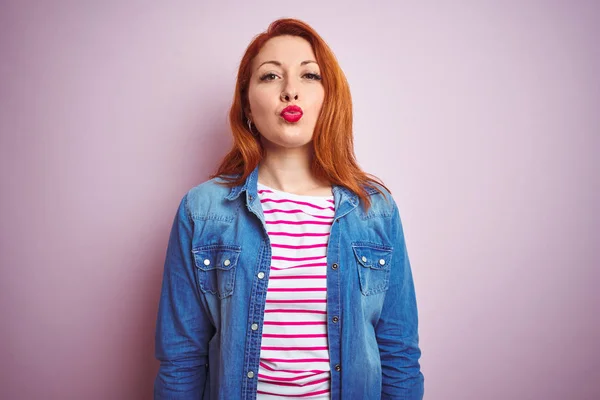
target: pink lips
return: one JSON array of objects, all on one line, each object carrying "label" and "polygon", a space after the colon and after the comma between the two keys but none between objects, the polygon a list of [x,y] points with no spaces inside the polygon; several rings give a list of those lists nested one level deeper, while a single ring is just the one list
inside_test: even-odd
[{"label": "pink lips", "polygon": [[296,122],[301,119],[301,118],[303,114],[302,110],[299,106],[291,105],[283,109],[280,114],[286,121],[291,122]]}]

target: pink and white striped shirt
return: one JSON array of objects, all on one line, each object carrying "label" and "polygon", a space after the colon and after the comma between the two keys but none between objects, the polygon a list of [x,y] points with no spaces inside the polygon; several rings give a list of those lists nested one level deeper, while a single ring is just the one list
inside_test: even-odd
[{"label": "pink and white striped shirt", "polygon": [[308,196],[279,191],[258,183],[258,191],[272,248],[272,260],[267,292],[258,377],[257,399],[272,399],[284,397],[318,399],[330,399],[330,364],[327,336],[327,312],[326,308],[327,290],[326,281],[327,257],[327,246],[335,209],[333,196]]}]

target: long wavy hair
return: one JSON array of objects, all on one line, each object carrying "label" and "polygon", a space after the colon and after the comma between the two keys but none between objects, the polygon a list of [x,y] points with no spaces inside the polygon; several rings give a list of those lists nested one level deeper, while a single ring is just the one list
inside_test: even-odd
[{"label": "long wavy hair", "polygon": [[265,151],[259,138],[249,130],[244,110],[249,108],[248,92],[251,75],[251,62],[268,40],[278,36],[289,35],[302,37],[310,43],[320,66],[325,97],[314,130],[312,139],[314,155],[310,170],[317,179],[344,187],[353,192],[362,200],[368,211],[371,203],[365,187],[372,187],[385,196],[384,192],[373,183],[379,184],[391,193],[379,178],[364,172],[359,166],[354,153],[352,124],[353,120],[351,95],[347,80],[332,51],[323,39],[306,23],[297,19],[286,18],[273,21],[266,30],[253,38],[240,62],[233,101],[229,113],[229,122],[233,136],[233,147],[224,157],[216,171],[210,178],[218,177],[222,179],[220,183],[230,187],[242,184],[263,158]]}]

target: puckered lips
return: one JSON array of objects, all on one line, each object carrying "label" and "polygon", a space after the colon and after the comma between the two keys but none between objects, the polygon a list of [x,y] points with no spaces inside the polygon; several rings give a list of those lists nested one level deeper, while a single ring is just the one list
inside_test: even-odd
[{"label": "puckered lips", "polygon": [[298,121],[302,118],[303,114],[303,113],[302,109],[298,106],[294,105],[291,105],[286,107],[282,110],[280,114],[282,118],[289,122],[293,123]]}]

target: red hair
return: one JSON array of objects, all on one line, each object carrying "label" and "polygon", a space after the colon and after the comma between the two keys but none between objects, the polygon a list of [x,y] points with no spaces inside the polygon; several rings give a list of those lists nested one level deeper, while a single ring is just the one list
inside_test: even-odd
[{"label": "red hair", "polygon": [[315,126],[312,140],[314,153],[311,171],[317,179],[345,187],[356,194],[365,203],[367,211],[371,203],[365,187],[371,187],[384,194],[374,183],[378,183],[391,193],[387,187],[375,176],[365,173],[358,165],[354,152],[352,126],[352,102],[348,82],[333,53],[323,39],[306,23],[296,19],[286,18],[273,21],[266,31],[256,36],[247,48],[239,66],[234,96],[229,115],[229,121],[233,136],[233,147],[221,162],[216,173],[209,178],[221,177],[229,187],[241,185],[264,157],[264,149],[258,137],[254,136],[248,127],[244,110],[248,108],[248,91],[251,74],[251,62],[268,40],[278,36],[289,35],[302,37],[310,43],[320,66],[325,95],[321,110]]}]

